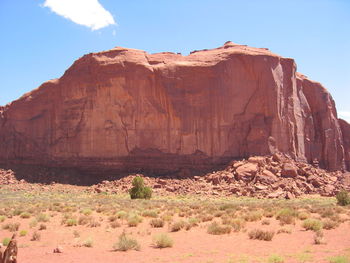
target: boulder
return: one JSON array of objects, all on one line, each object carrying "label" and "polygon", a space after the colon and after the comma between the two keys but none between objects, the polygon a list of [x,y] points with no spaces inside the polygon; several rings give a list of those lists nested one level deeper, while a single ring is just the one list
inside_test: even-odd
[{"label": "boulder", "polygon": [[289,177],[294,178],[298,176],[298,169],[294,164],[290,163],[285,163],[282,168],[281,175],[281,176],[285,177]]},{"label": "boulder", "polygon": [[267,170],[263,170],[262,172],[257,174],[256,178],[259,182],[267,184],[272,184],[279,180],[278,179],[273,173]]},{"label": "boulder", "polygon": [[258,165],[253,163],[247,163],[243,165],[238,167],[236,170],[236,176],[238,180],[249,181],[251,181],[254,177],[258,170]]}]

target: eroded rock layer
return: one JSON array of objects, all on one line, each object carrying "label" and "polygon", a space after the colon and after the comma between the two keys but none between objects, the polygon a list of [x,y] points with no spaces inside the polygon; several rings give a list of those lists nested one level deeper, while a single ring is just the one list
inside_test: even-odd
[{"label": "eroded rock layer", "polygon": [[321,167],[331,170],[343,169],[349,162],[349,154],[344,151],[344,140],[348,140],[341,130],[333,100],[328,92],[318,83],[309,80],[303,75],[296,73],[296,66],[293,59],[280,57],[265,49],[253,48],[227,42],[224,46],[216,49],[193,52],[187,56],[171,53],[149,54],[143,51],[118,47],[108,51],[86,55],[76,61],[60,79],[48,81],[35,90],[6,106],[0,109],[0,161],[61,167],[75,167],[84,171],[97,173],[105,170],[164,173],[184,168],[203,170],[228,163],[232,159],[258,155],[268,155],[277,152],[286,153],[297,161],[311,162],[316,158]]}]

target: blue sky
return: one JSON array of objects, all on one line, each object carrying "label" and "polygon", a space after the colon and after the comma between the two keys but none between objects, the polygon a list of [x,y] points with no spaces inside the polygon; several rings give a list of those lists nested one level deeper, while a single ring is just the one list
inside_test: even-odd
[{"label": "blue sky", "polygon": [[0,105],[6,104],[50,79],[60,77],[75,60],[87,53],[110,49],[116,46],[121,46],[146,50],[151,53],[165,51],[179,52],[186,54],[193,50],[219,47],[229,40],[237,43],[257,47],[266,47],[275,53],[295,59],[298,66],[298,71],[306,75],[311,79],[321,82],[331,93],[336,102],[339,115],[350,120],[350,1],[346,0],[256,0],[248,1],[220,0],[135,0],[129,1],[105,0],[0,0],[0,18],[1,32],[0,51]]}]

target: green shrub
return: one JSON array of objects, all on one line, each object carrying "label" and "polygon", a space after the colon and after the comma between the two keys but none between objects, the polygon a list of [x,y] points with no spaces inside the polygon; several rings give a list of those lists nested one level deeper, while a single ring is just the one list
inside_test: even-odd
[{"label": "green shrub", "polygon": [[155,236],[154,235],[153,242],[155,247],[160,248],[172,247],[173,245],[173,241],[169,235],[165,233],[161,233]]},{"label": "green shrub", "polygon": [[214,222],[210,224],[207,229],[207,233],[214,235],[216,235],[229,234],[231,231],[231,226],[225,225],[221,225],[216,222]]},{"label": "green shrub", "polygon": [[303,221],[302,227],[306,230],[318,231],[322,229],[323,228],[323,224],[320,220],[314,219],[307,219]]},{"label": "green shrub", "polygon": [[152,195],[152,189],[148,187],[145,187],[144,184],[143,178],[139,176],[137,176],[133,179],[132,184],[133,187],[132,187],[129,192],[131,199],[150,199]]},{"label": "green shrub", "polygon": [[284,258],[282,256],[275,254],[271,254],[273,255],[269,256],[268,261],[268,263],[282,263],[284,262]]},{"label": "green shrub", "polygon": [[28,232],[27,230],[21,230],[19,233],[20,236],[26,236]]},{"label": "green shrub", "polygon": [[339,192],[338,192],[336,196],[337,201],[338,205],[345,206],[350,204],[350,197],[348,192],[344,190],[343,190]]},{"label": "green shrub", "polygon": [[274,233],[273,231],[269,231],[257,229],[254,229],[248,233],[249,238],[252,239],[262,240],[267,241],[271,241],[274,235]]},{"label": "green shrub", "polygon": [[4,222],[6,218],[4,215],[1,215],[0,218],[0,222]]},{"label": "green shrub", "polygon": [[129,237],[123,232],[119,237],[119,239],[117,243],[113,245],[114,250],[121,251],[125,251],[133,249],[136,250],[140,250],[140,246],[136,239]]},{"label": "green shrub", "polygon": [[334,256],[329,258],[329,263],[350,263],[350,260],[348,256],[342,255],[338,255],[340,256]]},{"label": "green shrub", "polygon": [[2,244],[5,246],[8,246],[9,242],[10,244],[11,238],[6,237],[2,240]]}]

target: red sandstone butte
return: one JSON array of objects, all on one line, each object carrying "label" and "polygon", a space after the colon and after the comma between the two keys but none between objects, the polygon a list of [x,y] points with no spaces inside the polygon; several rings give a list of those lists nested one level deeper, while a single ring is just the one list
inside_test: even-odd
[{"label": "red sandstone butte", "polygon": [[0,161],[66,167],[75,167],[83,170],[106,169],[125,171],[151,171],[160,173],[184,168],[195,169],[204,169],[227,163],[232,159],[257,155],[267,155],[279,151],[287,154],[296,160],[310,162],[317,158],[321,167],[334,171],[349,166],[349,124],[338,120],[334,102],[327,90],[317,83],[296,72],[296,65],[293,59],[280,57],[266,49],[254,48],[228,42],[223,46],[215,49],[192,52],[189,56],[167,52],[152,54],[140,50],[117,47],[110,50],[86,55],[74,62],[61,78],[49,81],[0,109]]}]

